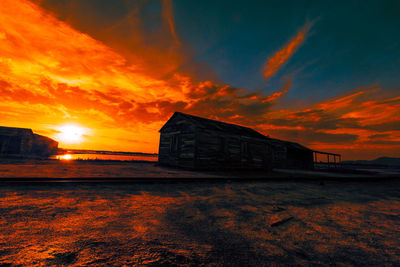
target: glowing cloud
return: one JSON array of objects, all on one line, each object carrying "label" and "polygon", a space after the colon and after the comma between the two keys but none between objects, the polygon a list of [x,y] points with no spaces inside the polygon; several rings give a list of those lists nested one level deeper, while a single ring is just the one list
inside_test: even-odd
[{"label": "glowing cloud", "polygon": [[268,113],[265,117],[265,122],[258,125],[260,130],[273,136],[300,142],[316,150],[327,150],[343,154],[345,159],[357,157],[372,158],[383,155],[399,156],[400,146],[400,97],[394,95],[390,97],[383,97],[379,95],[380,89],[375,85],[356,89],[349,93],[308,106],[301,110],[276,110]]},{"label": "glowing cloud", "polygon": [[297,50],[304,41],[308,32],[312,26],[312,23],[307,23],[297,34],[297,35],[290,40],[287,44],[272,56],[269,58],[263,68],[263,75],[265,82],[276,73],[290,58]]},{"label": "glowing cloud", "polygon": [[180,45],[180,42],[177,36],[177,34],[175,28],[174,16],[173,9],[173,4],[171,0],[163,0],[163,14],[168,23],[171,33],[177,45]]},{"label": "glowing cloud", "polygon": [[[252,127],[270,136],[299,142],[318,150],[327,150],[351,156],[364,151],[362,155],[368,158],[384,154],[396,156],[400,148],[400,100],[397,89],[394,94],[379,95],[377,85],[352,90],[341,96],[316,103],[303,105],[300,109],[290,109],[278,110],[276,105],[292,85],[291,80],[273,93],[267,94],[260,90],[248,90],[209,80],[204,80],[178,71],[186,55],[180,55],[179,49],[169,49],[180,47],[173,17],[173,7],[171,1],[164,1],[162,13],[164,24],[159,39],[168,43],[146,41],[146,32],[140,28],[132,13],[108,30],[117,33],[120,25],[134,32],[107,39],[112,44],[107,44],[77,30],[46,12],[37,5],[26,0],[3,0],[0,6],[0,105],[0,116],[2,125],[32,128],[37,133],[46,135],[60,141],[60,147],[69,148],[154,152],[158,150],[158,130],[174,111],[179,111]],[[312,24],[307,24],[282,48],[265,63],[263,74],[266,80],[275,74],[304,41]],[[134,37],[125,41],[132,45],[136,54],[117,49],[120,38],[127,35]],[[59,127],[72,122],[85,126],[84,130],[77,128]]]},{"label": "glowing cloud", "polygon": [[[144,61],[152,62],[153,57],[163,53],[163,49],[157,53],[157,43],[155,47],[141,48],[138,44],[138,57],[127,59],[122,54],[87,35],[76,30],[66,23],[60,21],[33,3],[25,0],[12,1],[6,0],[0,7],[0,25],[3,25],[0,43],[0,113],[3,125],[28,127],[59,140],[56,126],[71,121],[75,121],[91,129],[96,129],[96,135],[79,143],[68,142],[67,136],[61,138],[60,147],[66,146],[70,148],[85,148],[153,152],[157,151],[158,128],[173,112],[177,110],[205,116],[209,116],[212,110],[221,118],[232,118],[240,113],[243,123],[252,121],[251,117],[260,112],[265,113],[271,107],[271,103],[278,95],[271,97],[260,92],[254,92],[208,81],[194,83],[195,78],[175,72],[167,78],[161,79],[156,68],[140,65]],[[165,1],[163,7],[164,17],[168,23],[166,29],[177,41],[173,20],[172,3]],[[177,68],[173,56],[157,57],[157,62],[163,61],[172,68]],[[125,143],[119,140],[119,136],[130,136]],[[138,30],[139,35],[144,33]]]}]

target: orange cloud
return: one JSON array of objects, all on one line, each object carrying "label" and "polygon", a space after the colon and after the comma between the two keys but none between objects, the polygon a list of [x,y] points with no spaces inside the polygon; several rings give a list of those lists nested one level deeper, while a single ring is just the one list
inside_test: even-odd
[{"label": "orange cloud", "polygon": [[[83,143],[74,145],[60,143],[60,147],[151,152],[158,152],[158,130],[175,110],[252,127],[270,136],[299,142],[318,150],[326,150],[344,154],[344,158],[359,155],[368,158],[383,155],[399,156],[400,146],[400,97],[396,95],[383,97],[377,85],[352,90],[341,96],[310,105],[298,110],[278,110],[276,104],[287,92],[292,82],[286,83],[282,88],[269,95],[208,80],[199,81],[199,77],[178,71],[187,56],[181,53],[175,42],[176,34],[171,3],[167,1],[163,7],[166,20],[170,19],[160,37],[164,43],[155,42],[153,46],[149,46],[145,35],[133,13],[99,34],[106,36],[112,30],[117,32],[126,26],[137,35],[125,41],[124,47],[131,43],[137,51],[136,55],[117,46],[121,36],[112,35],[107,44],[79,31],[45,11],[37,5],[25,0],[3,0],[0,10],[0,23],[2,27],[0,35],[0,117],[3,125],[32,128],[36,131],[56,138],[58,126],[68,123],[74,123],[90,129],[90,134]],[[287,60],[304,40],[310,25],[306,25],[281,53],[281,58]]]},{"label": "orange cloud", "polygon": [[264,66],[262,71],[265,82],[276,73],[290,58],[297,50],[304,41],[308,32],[312,26],[312,23],[307,23],[297,34],[297,35],[290,40],[287,44],[272,56],[269,58]]},{"label": "orange cloud", "polygon": [[[179,61],[169,60],[175,56],[166,56],[156,59],[171,67],[150,68],[153,57],[163,53],[163,49],[158,50],[158,43],[153,47],[144,48],[139,42],[135,43],[140,53],[133,59],[123,52],[122,54],[87,35],[76,30],[66,23],[61,22],[38,6],[26,0],[13,1],[5,0],[5,4],[0,6],[0,25],[4,25],[0,47],[0,113],[3,125],[29,127],[41,132],[51,132],[63,123],[75,123],[91,129],[92,135],[85,143],[76,145],[76,147],[97,149],[126,150],[136,151],[157,152],[158,130],[163,122],[176,110],[205,116],[209,116],[211,111],[221,119],[233,117],[238,114],[242,116],[237,122],[250,122],[255,114],[268,112],[273,102],[282,92],[271,97],[261,93],[219,84],[210,81],[196,82],[194,78],[177,72],[163,80],[159,73],[164,73],[176,68]],[[172,22],[172,5],[167,1],[164,5],[166,18]],[[120,142],[120,136],[129,136],[133,140],[138,140],[137,144]],[[133,24],[132,18],[129,14],[127,19]],[[60,146],[72,146],[61,142]],[[119,25],[113,25],[114,29],[118,29]],[[137,33],[143,34],[137,27]],[[150,145],[147,140],[154,140]],[[146,36],[135,36],[139,39]],[[175,36],[174,30],[169,28]]]},{"label": "orange cloud", "polygon": [[180,42],[177,36],[177,34],[175,28],[174,14],[173,9],[173,5],[171,0],[163,0],[163,14],[168,23],[170,30],[171,34],[173,37],[177,45],[180,45]]},{"label": "orange cloud", "polygon": [[264,133],[268,133],[272,136],[300,142],[316,150],[325,150],[343,154],[345,159],[353,158],[357,155],[363,158],[374,158],[382,155],[399,156],[400,146],[400,97],[394,95],[385,98],[378,93],[382,90],[373,85],[354,90],[342,96],[331,99],[306,107],[302,110],[275,110],[265,116],[265,124],[257,125]]}]

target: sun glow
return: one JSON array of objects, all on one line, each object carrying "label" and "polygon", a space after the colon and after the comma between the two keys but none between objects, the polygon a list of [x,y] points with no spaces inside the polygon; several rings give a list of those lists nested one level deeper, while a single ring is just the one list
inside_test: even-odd
[{"label": "sun glow", "polygon": [[87,134],[87,130],[84,128],[80,126],[71,124],[67,124],[56,128],[59,132],[57,139],[61,142],[68,144],[81,143],[84,139],[83,135]]},{"label": "sun glow", "polygon": [[57,159],[62,160],[71,160],[72,158],[72,156],[70,154],[67,154],[63,155],[57,156]]}]

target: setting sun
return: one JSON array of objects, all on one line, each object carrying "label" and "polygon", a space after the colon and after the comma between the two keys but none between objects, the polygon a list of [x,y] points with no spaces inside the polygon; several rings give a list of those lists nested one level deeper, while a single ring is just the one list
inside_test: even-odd
[{"label": "setting sun", "polygon": [[79,143],[83,141],[83,135],[87,133],[87,131],[85,128],[75,125],[69,124],[56,128],[60,132],[57,137],[58,137],[59,141],[69,144]]}]

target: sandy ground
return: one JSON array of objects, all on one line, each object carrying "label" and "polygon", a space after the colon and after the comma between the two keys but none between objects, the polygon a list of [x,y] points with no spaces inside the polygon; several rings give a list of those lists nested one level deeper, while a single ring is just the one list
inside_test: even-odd
[{"label": "sandy ground", "polygon": [[[375,266],[391,266],[400,265],[400,179],[357,179],[348,180],[340,175],[338,179],[317,174],[318,179],[283,179],[291,175],[302,177],[308,173],[297,174],[292,171],[267,174],[268,180],[225,179],[235,176],[244,178],[255,174],[245,173],[201,173],[161,167],[144,162],[1,160],[0,168],[0,266],[65,265],[81,266],[162,265],[189,266],[269,266],[292,265]],[[45,179],[38,183],[39,177],[73,178],[88,177],[90,183],[72,179],[55,183]],[[13,183],[19,177],[31,177],[31,182],[23,181]],[[114,182],[117,177],[131,177],[121,183]],[[102,177],[115,177],[102,181]],[[164,178],[190,178],[185,180]],[[140,181],[135,178],[147,178]]]},{"label": "sandy ground", "polygon": [[400,182],[393,181],[379,182],[338,182],[330,181],[322,183],[316,181],[290,182],[269,181],[263,182],[174,183],[104,184],[97,183],[1,184],[0,191],[0,265],[68,265],[81,266],[90,265],[105,266],[135,265],[222,266],[330,265],[343,266],[394,266],[400,264]]},{"label": "sandy ground", "polygon": [[208,171],[198,172],[174,168],[170,168],[158,166],[156,162],[144,161],[114,161],[92,160],[41,160],[7,159],[0,159],[0,182],[7,178],[81,178],[143,178],[147,179],[162,178],[178,179],[183,178],[250,178],[286,178],[290,177],[301,178],[310,178],[319,177],[327,179],[335,178],[339,179],[358,178],[400,178],[400,169],[390,170],[383,169],[374,172],[360,171],[352,173],[348,170],[344,169],[345,173],[335,172],[331,172],[295,170],[274,169],[274,172],[270,173],[263,171],[256,171],[252,172],[246,171],[233,171],[229,172],[213,171]]},{"label": "sandy ground", "polygon": [[37,177],[60,178],[76,178],[87,177],[85,178],[118,177],[149,178],[157,178],[161,177],[170,178],[198,178],[203,177],[205,178],[218,177],[222,174],[201,173],[157,166],[155,162],[141,162],[119,161],[88,161],[84,160],[80,161],[44,160],[15,160],[0,160],[0,177],[29,177],[33,178]]}]

